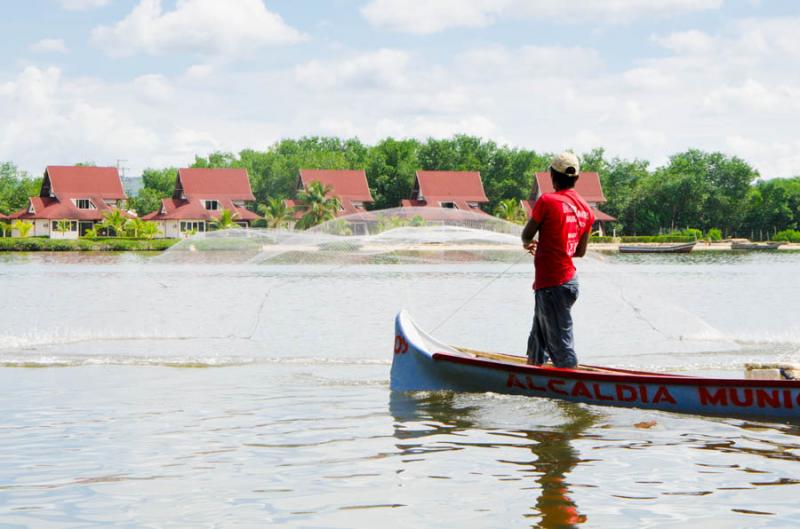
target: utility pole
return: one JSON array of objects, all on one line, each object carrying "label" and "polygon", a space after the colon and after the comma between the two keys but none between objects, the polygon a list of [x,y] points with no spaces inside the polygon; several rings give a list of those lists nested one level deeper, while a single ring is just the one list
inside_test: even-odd
[{"label": "utility pole", "polygon": [[123,159],[117,159],[116,164],[116,166],[121,175],[122,178],[126,177],[125,176],[125,171],[129,168],[127,168],[123,166],[122,165],[123,162],[127,162],[129,160]]}]

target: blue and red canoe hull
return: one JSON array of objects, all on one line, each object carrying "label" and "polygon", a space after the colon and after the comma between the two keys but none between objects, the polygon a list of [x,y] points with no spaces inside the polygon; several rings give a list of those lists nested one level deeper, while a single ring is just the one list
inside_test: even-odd
[{"label": "blue and red canoe hull", "polygon": [[800,420],[800,380],[766,380],[707,378],[584,366],[574,369],[528,366],[522,357],[475,352],[446,345],[422,332],[404,310],[396,318],[395,346],[391,374],[391,389],[398,391],[427,391],[446,390],[472,392],[489,392],[551,398],[597,405],[640,408],[692,414],[788,420]]}]

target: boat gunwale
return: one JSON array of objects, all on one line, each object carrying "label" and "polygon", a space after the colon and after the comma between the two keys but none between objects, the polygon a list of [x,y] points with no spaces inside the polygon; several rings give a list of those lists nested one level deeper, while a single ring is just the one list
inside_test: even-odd
[{"label": "boat gunwale", "polygon": [[615,373],[609,372],[587,371],[579,369],[535,366],[502,362],[484,359],[467,357],[445,352],[435,352],[430,356],[434,362],[448,362],[485,367],[490,369],[571,379],[606,381],[606,382],[662,384],[717,387],[749,387],[800,388],[800,380],[774,380],[752,379],[710,378],[671,374],[665,375],[635,371]]},{"label": "boat gunwale", "polygon": [[666,244],[659,243],[655,244],[644,243],[642,244],[625,245],[623,244],[618,246],[618,251],[621,253],[685,253],[690,253],[692,249],[696,246],[697,242],[690,242],[690,243]]}]

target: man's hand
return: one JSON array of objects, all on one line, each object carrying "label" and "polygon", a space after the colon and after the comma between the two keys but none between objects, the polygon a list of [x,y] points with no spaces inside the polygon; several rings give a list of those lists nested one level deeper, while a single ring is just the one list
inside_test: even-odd
[{"label": "man's hand", "polygon": [[523,248],[532,255],[535,253],[537,243],[534,238],[539,229],[538,223],[532,219],[529,219],[521,235]]}]

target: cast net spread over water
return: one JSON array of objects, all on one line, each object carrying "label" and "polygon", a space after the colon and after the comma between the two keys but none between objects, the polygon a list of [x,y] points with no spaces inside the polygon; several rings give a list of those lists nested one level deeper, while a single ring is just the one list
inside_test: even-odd
[{"label": "cast net spread over water", "polygon": [[167,261],[242,262],[274,264],[371,264],[418,263],[450,261],[502,261],[519,258],[522,252],[520,244],[521,226],[485,214],[445,208],[395,208],[376,212],[359,213],[330,220],[306,231],[296,231],[265,229],[232,229],[199,234],[178,243],[158,259]]},{"label": "cast net spread over water", "polygon": [[[407,308],[422,326],[443,341],[489,351],[523,354],[534,305],[530,288],[534,273],[532,258],[520,246],[521,227],[483,214],[447,209],[405,208],[338,218],[306,231],[255,229],[222,230],[185,239],[158,257],[129,254],[85,257],[77,254],[40,255],[28,265],[29,256],[16,256],[20,266],[8,266],[0,277],[0,289],[16,310],[8,311],[0,328],[0,366],[49,366],[109,364],[202,367],[268,363],[314,366],[345,365],[354,370],[364,369],[364,362],[384,368],[391,360],[384,354],[393,341],[392,320],[400,308]],[[769,262],[748,264],[745,257],[734,256],[735,262],[708,261],[702,255],[650,256],[634,262],[628,257],[591,251],[577,263],[582,291],[575,308],[576,336],[581,362],[649,370],[726,370],[748,362],[795,361],[800,337],[790,301],[796,299],[796,257],[773,256]],[[31,292],[49,292],[47,311]],[[385,372],[376,377],[385,384]]]}]

